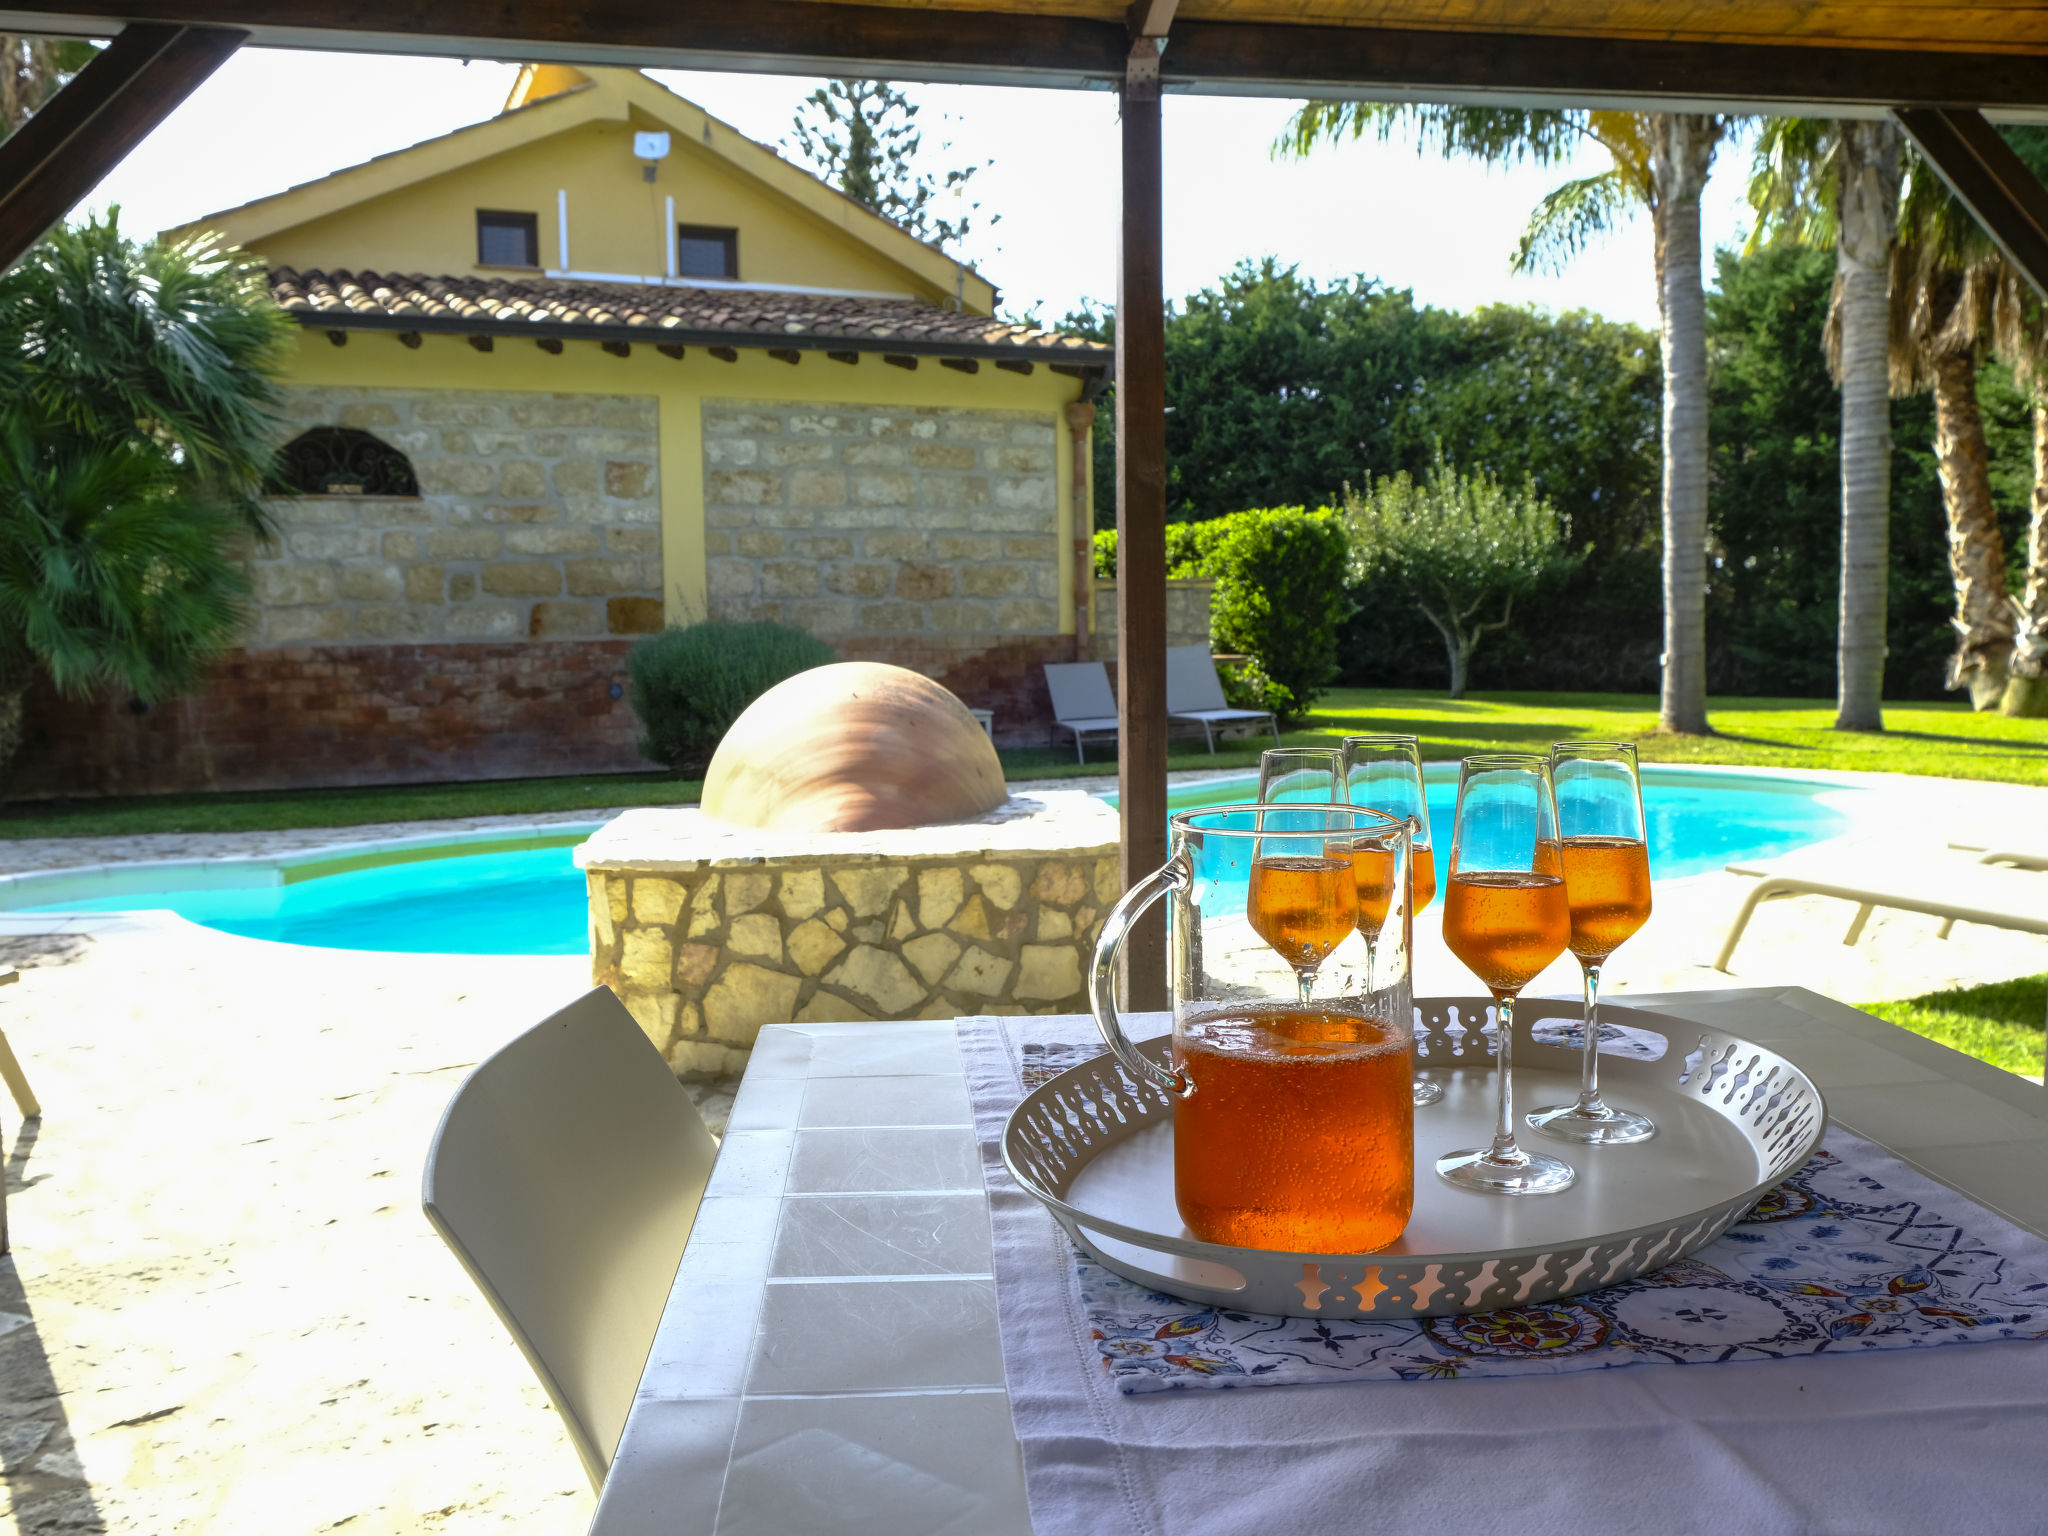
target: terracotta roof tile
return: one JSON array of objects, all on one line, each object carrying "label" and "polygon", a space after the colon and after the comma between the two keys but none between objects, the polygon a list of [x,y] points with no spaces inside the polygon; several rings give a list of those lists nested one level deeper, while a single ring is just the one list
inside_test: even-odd
[{"label": "terracotta roof tile", "polygon": [[599,328],[640,327],[717,334],[739,343],[804,337],[845,341],[872,350],[892,340],[928,348],[954,343],[985,353],[988,348],[1072,352],[1076,363],[1107,365],[1111,349],[1072,335],[939,308],[920,301],[747,290],[317,270],[298,271],[285,266],[270,272],[270,290],[279,305],[305,322],[317,324],[316,316],[421,319],[424,329],[459,329],[463,321],[501,325],[531,323]]}]

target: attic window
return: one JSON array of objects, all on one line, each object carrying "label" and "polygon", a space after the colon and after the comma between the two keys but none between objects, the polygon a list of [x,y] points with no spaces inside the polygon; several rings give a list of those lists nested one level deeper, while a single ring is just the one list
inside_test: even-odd
[{"label": "attic window", "polygon": [[304,432],[281,449],[269,492],[286,495],[355,495],[393,497],[418,497],[419,487],[412,465],[404,453],[363,430],[339,427],[319,427]]},{"label": "attic window", "polygon": [[532,213],[479,210],[477,214],[477,232],[478,264],[485,266],[536,268],[540,266],[537,215]]},{"label": "attic window", "polygon": [[677,225],[677,271],[679,276],[734,280],[738,278],[737,229],[689,225]]}]

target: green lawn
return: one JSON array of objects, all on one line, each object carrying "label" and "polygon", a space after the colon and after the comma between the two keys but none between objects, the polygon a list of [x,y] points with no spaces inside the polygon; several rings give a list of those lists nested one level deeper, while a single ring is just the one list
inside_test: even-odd
[{"label": "green lawn", "polygon": [[[1724,699],[1713,705],[1714,738],[1657,737],[1655,699],[1646,695],[1497,694],[1451,702],[1437,693],[1336,689],[1286,742],[1309,746],[1353,733],[1414,733],[1431,760],[1452,760],[1477,751],[1534,750],[1566,737],[1636,740],[1646,761],[1885,771],[2048,785],[2048,723],[1973,713],[1963,704],[1918,704],[1887,709],[1887,734],[1835,733],[1832,704],[1808,700]],[[435,786],[24,803],[0,808],[0,838],[258,830],[694,802],[699,783],[652,773]],[[1004,751],[1004,770],[1013,779],[1114,773],[1114,754],[1107,745],[1095,745],[1086,764],[1076,765],[1071,747]],[[1264,737],[1209,756],[1199,739],[1174,743],[1173,770],[1255,766]]]},{"label": "green lawn", "polygon": [[2037,1078],[2042,1074],[2044,1059],[2044,1017],[2048,1017],[2048,975],[2040,975],[1917,997],[1895,1002],[1861,1005],[1866,1012],[2009,1071]]}]

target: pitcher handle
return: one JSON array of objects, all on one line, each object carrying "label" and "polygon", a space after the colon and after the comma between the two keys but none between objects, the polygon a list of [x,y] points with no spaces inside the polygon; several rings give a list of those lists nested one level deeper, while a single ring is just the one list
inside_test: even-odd
[{"label": "pitcher handle", "polygon": [[1183,865],[1171,860],[1125,893],[1105,918],[1095,950],[1091,990],[1093,1014],[1104,1042],[1127,1071],[1141,1081],[1149,1081],[1172,1096],[1185,1097],[1191,1086],[1183,1074],[1155,1063],[1143,1055],[1123,1032],[1115,1006],[1116,971],[1129,930],[1146,910],[1168,892],[1186,889],[1188,875]]}]

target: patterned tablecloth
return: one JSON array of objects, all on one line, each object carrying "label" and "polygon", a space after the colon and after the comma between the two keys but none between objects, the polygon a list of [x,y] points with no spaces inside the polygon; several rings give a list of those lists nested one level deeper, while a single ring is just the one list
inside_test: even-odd
[{"label": "patterned tablecloth", "polygon": [[[1881,1149],[1838,1128],[1810,1163],[1767,1194],[1745,1219],[1692,1257],[1620,1285],[1552,1302],[1492,1312],[1408,1321],[1314,1320],[1242,1312],[1175,1299],[1126,1280],[1069,1246],[1071,1272],[1057,1279],[1071,1286],[1102,1365],[1124,1394],[1338,1381],[1419,1381],[1584,1371],[1652,1363],[1695,1364],[2048,1337],[2048,1277],[1981,1238],[1976,1208],[1958,1195],[1942,1201],[1945,1211],[1911,1193],[1926,1183]],[[1023,1093],[1101,1051],[1099,1040],[1052,1036],[1029,1020],[978,1020],[963,1038],[978,1127],[999,1126]]]}]

